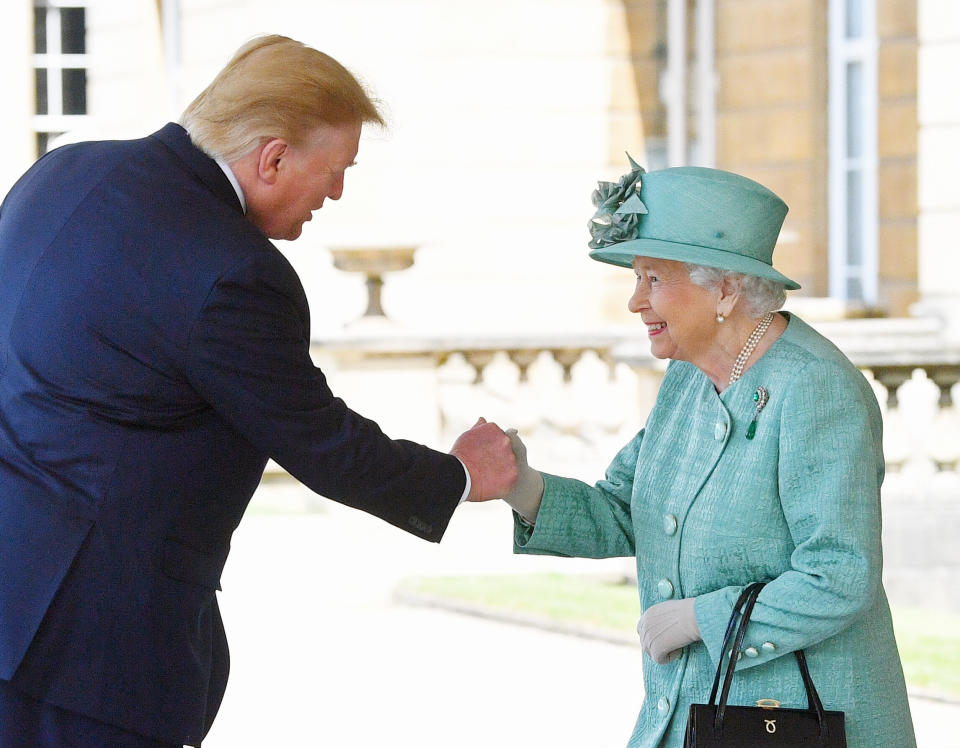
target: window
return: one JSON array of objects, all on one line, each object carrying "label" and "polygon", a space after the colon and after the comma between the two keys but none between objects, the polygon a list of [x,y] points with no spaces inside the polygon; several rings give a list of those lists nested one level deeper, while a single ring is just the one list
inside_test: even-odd
[{"label": "window", "polygon": [[829,32],[830,66],[829,135],[829,249],[830,296],[873,306],[877,300],[877,227],[878,223],[877,206],[878,161],[877,146],[877,49],[875,0],[830,0]]},{"label": "window", "polygon": [[55,0],[34,0],[34,59],[36,108],[34,126],[37,136],[37,156],[42,155],[48,150],[57,137],[76,127],[87,113],[86,9],[75,0],[69,4]]}]

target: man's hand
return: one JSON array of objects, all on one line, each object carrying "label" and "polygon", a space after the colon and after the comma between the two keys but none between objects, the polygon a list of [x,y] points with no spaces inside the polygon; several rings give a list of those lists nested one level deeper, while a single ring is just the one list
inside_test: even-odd
[{"label": "man's hand", "polygon": [[457,439],[450,452],[464,463],[470,475],[471,487],[467,500],[480,502],[501,498],[512,490],[517,480],[518,473],[510,439],[496,424],[487,422],[481,417],[476,424]]}]

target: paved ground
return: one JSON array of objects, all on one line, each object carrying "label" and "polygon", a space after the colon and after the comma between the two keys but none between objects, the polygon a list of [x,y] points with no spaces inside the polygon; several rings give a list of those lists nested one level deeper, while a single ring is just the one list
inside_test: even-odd
[{"label": "paved ground", "polygon": [[[323,502],[315,513],[301,510],[313,500],[293,483],[264,484],[235,538],[220,597],[232,649],[233,671],[222,710],[204,748],[286,747],[371,748],[378,746],[417,746],[423,748],[623,748],[642,697],[639,649],[517,626],[444,611],[398,604],[392,596],[397,581],[409,575],[540,571],[618,572],[623,562],[516,557],[510,552],[509,515],[502,505],[460,507],[442,544],[423,543],[367,516]],[[920,748],[960,748],[955,726],[960,723],[960,705],[911,699]]]}]

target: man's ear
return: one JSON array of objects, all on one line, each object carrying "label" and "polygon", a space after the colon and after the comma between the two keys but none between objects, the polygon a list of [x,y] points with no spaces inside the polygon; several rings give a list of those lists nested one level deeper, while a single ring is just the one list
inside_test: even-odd
[{"label": "man's ear", "polygon": [[274,138],[267,141],[260,149],[258,163],[258,177],[263,181],[271,185],[275,183],[284,160],[287,156],[288,144],[284,139]]}]

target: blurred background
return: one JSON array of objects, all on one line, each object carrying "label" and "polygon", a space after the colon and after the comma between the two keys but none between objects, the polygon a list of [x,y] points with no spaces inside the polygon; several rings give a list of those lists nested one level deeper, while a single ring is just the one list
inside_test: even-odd
[{"label": "blurred background", "polygon": [[[913,695],[941,705],[960,704],[960,418],[956,409],[960,376],[960,96],[960,4],[952,0],[392,0],[3,0],[0,27],[5,158],[0,161],[1,191],[50,148],[78,140],[145,136],[177,117],[244,41],[260,33],[283,33],[333,55],[355,73],[382,104],[388,127],[367,129],[341,201],[328,202],[296,243],[278,243],[300,273],[310,299],[315,357],[337,393],[392,434],[445,449],[481,415],[522,432],[534,467],[592,481],[644,422],[664,368],[648,354],[645,333],[625,310],[633,275],[587,259],[590,195],[598,180],[615,180],[628,169],[627,152],[647,170],[691,163],[736,171],[768,185],[791,206],[774,258],[779,269],[802,284],[787,305],[837,343],[872,381],[884,412],[888,476],[884,488],[885,582],[896,614],[901,648],[923,650],[907,668]],[[397,665],[362,630],[374,614],[397,623],[394,645],[406,636],[457,649],[449,620],[398,604],[396,592],[408,575],[559,573],[600,578],[629,577],[629,560],[579,565],[509,557],[509,513],[501,506],[461,508],[441,548],[422,547],[297,489],[273,464],[237,536],[221,596],[236,655],[261,664],[236,673],[210,745],[276,745],[277,717],[290,730],[282,745],[373,745],[376,722],[348,712],[363,697],[328,694],[338,656],[350,672],[365,652],[379,652],[366,687],[390,673],[417,670],[416,661]],[[628,645],[610,644],[631,659],[623,707],[606,698],[619,738],[592,742],[577,729],[606,721],[595,712],[547,737],[515,732],[487,713],[475,744],[603,746],[625,743],[639,698],[639,656]],[[395,723],[383,735],[418,734],[422,745],[474,745],[447,732],[475,719],[468,700],[448,698],[463,670],[389,691],[430,704],[440,698],[451,718],[444,726]],[[305,674],[349,725],[335,736],[319,731],[325,704],[304,728]],[[302,541],[305,555],[274,572],[295,580],[286,596],[261,571]],[[578,683],[556,677],[551,684],[582,695],[610,677],[605,668]],[[261,711],[263,682],[291,684],[290,697]],[[578,713],[547,701],[523,727]],[[480,648],[489,679],[513,666]],[[316,652],[306,642],[330,641],[338,630],[349,640]],[[552,657],[570,658],[574,645],[562,639]],[[362,714],[376,714],[384,698],[374,696]],[[297,652],[275,657],[279,631],[285,645]],[[553,633],[524,646],[528,655]]]}]

